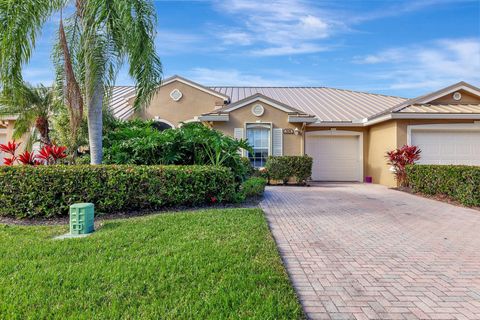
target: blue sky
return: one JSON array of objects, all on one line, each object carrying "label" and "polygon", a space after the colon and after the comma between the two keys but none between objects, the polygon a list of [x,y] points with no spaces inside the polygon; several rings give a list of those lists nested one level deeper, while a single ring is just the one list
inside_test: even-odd
[{"label": "blue sky", "polygon": [[[461,80],[480,86],[480,1],[447,0],[365,1],[284,0],[280,1],[249,0],[213,1],[155,1],[158,17],[157,49],[162,60],[165,77],[178,74],[206,85],[279,86],[325,86],[409,97],[427,93]],[[37,45],[36,52],[24,73],[25,78],[32,83],[50,83],[54,77],[50,59],[50,51],[55,38],[56,22],[52,21],[46,25]],[[117,84],[122,85],[132,83],[123,69],[117,78]]]}]

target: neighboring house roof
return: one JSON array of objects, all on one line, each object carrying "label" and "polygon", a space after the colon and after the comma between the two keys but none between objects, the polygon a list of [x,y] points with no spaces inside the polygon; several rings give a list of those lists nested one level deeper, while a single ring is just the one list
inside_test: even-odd
[{"label": "neighboring house roof", "polygon": [[320,121],[327,122],[347,122],[358,121],[395,106],[407,100],[404,98],[375,94],[339,89],[320,87],[210,87],[214,90],[229,95],[232,104],[256,94],[261,94],[305,113],[316,116]]},{"label": "neighboring house roof", "polygon": [[396,112],[403,113],[446,113],[444,114],[459,113],[467,114],[474,113],[480,113],[480,104],[440,104],[436,105],[428,104],[415,104],[404,108]]},{"label": "neighboring house roof", "polygon": [[135,87],[131,86],[116,86],[113,87],[109,101],[109,108],[115,117],[121,120],[125,120],[129,118],[133,114],[134,110],[132,105],[127,101],[134,97],[136,93]]},{"label": "neighboring house roof", "polygon": [[373,116],[368,118],[369,120],[391,113],[399,112],[403,109],[417,104],[426,104],[448,94],[452,93],[459,90],[464,90],[473,94],[480,96],[480,88],[474,86],[468,83],[462,81],[449,86],[434,92],[423,95],[415,98],[409,99],[398,105],[383,111]]},{"label": "neighboring house roof", "polygon": [[224,101],[229,102],[230,101],[230,97],[218,91],[214,90],[211,89],[213,88],[206,87],[202,85],[190,80],[177,75],[173,76],[163,80],[162,82],[162,86],[171,83],[175,81],[178,81],[191,86],[205,92],[218,97],[224,99]]}]

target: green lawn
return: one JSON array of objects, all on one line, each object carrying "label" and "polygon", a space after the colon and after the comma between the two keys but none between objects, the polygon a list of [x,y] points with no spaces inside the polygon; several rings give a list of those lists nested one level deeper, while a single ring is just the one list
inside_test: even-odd
[{"label": "green lawn", "polygon": [[53,236],[65,233],[68,228],[63,226],[36,226],[32,227],[0,225],[0,318],[35,319],[47,318],[102,319],[222,319],[226,318],[287,319],[302,318],[302,311],[284,269],[269,231],[262,211],[257,209],[229,209],[165,214],[122,220],[112,220],[105,222],[101,228],[88,238],[63,240],[52,240]]}]

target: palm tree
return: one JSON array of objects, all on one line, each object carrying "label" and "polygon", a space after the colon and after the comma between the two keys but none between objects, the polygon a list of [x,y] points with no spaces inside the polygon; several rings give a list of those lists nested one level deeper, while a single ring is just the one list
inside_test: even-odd
[{"label": "palm tree", "polygon": [[36,36],[48,19],[53,15],[74,4],[72,15],[66,19],[60,18],[58,46],[55,51],[58,80],[62,83],[63,95],[72,114],[81,114],[84,102],[87,109],[87,116],[89,131],[89,141],[92,164],[100,164],[102,160],[102,108],[116,77],[117,72],[125,61],[129,63],[129,74],[134,81],[137,88],[137,97],[135,101],[135,108],[140,108],[149,102],[162,77],[162,67],[155,49],[156,12],[152,0],[77,0],[73,3],[67,0],[0,0],[0,27],[2,31],[0,35],[0,82],[6,92],[14,90],[23,82],[21,71],[24,64],[28,62],[35,44]]},{"label": "palm tree", "polygon": [[15,115],[18,117],[15,122],[13,138],[18,139],[30,131],[32,127],[36,129],[40,137],[40,143],[43,145],[51,145],[49,134],[49,119],[61,104],[55,98],[53,90],[42,85],[35,87],[27,84],[23,84],[14,91],[4,92],[0,97],[0,115]]}]

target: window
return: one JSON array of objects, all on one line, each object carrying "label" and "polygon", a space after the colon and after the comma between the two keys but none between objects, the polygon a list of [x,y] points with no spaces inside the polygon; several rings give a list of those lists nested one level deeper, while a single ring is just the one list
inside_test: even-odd
[{"label": "window", "polygon": [[271,128],[271,124],[248,124],[247,129],[246,136],[249,143],[253,149],[253,153],[248,152],[248,157],[255,168],[265,167],[266,161],[269,155],[270,151]]}]

